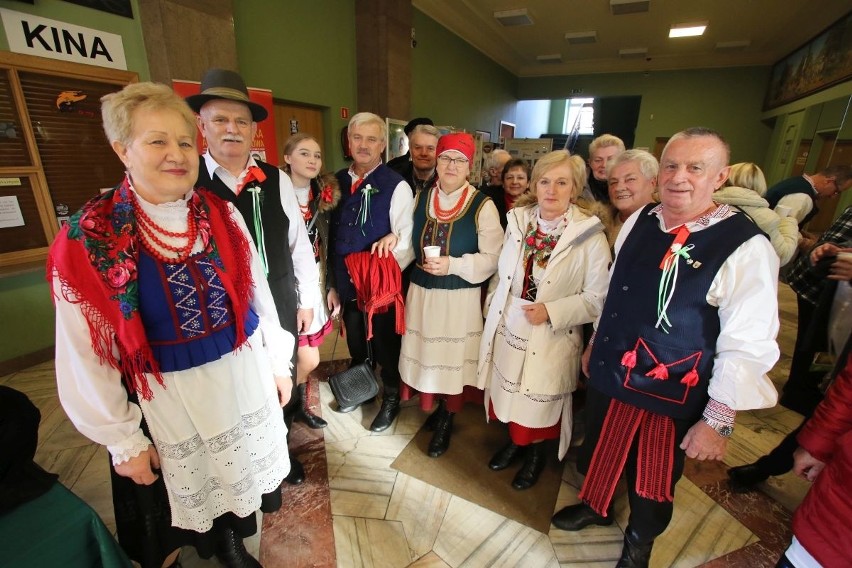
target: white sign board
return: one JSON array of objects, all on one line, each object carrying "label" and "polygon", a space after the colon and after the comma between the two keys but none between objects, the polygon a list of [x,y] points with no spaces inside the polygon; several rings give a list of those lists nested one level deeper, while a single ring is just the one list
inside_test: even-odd
[{"label": "white sign board", "polygon": [[21,226],[25,224],[17,197],[15,196],[0,196],[0,228],[7,228]]},{"label": "white sign board", "polygon": [[10,50],[14,52],[73,62],[125,70],[127,67],[122,39],[119,35],[6,9],[0,8],[0,18],[2,18]]}]

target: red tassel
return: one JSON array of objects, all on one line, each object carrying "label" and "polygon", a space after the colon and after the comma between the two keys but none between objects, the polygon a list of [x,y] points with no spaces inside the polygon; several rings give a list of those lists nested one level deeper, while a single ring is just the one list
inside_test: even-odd
[{"label": "red tassel", "polygon": [[658,380],[668,380],[668,370],[663,364],[659,364],[645,375]]},{"label": "red tassel", "polygon": [[697,371],[694,369],[692,369],[682,378],[680,382],[690,387],[695,387],[698,383],[699,379]]},{"label": "red tassel", "polygon": [[628,351],[623,354],[621,361],[621,365],[631,369],[636,366],[636,362],[637,354],[635,350],[631,350],[633,351]]}]

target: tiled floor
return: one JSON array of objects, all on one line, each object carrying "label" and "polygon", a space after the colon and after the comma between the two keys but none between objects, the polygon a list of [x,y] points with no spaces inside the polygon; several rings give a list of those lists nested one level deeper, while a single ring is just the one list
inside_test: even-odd
[{"label": "tiled floor", "polygon": [[[367,431],[378,404],[343,415],[330,410],[332,396],[325,382],[317,382],[319,393],[314,397],[330,427],[316,432],[297,424],[290,445],[306,466],[309,480],[302,486],[285,488],[285,510],[263,518],[263,533],[248,543],[268,568],[312,566],[371,567],[403,567],[580,566],[593,568],[613,566],[619,554],[628,512],[623,488],[617,492],[615,525],[570,533],[558,530],[541,533],[389,467],[427,418],[415,405],[408,404],[391,430],[377,434]],[[733,566],[773,566],[788,539],[789,514],[802,499],[809,485],[790,474],[772,479],[762,486],[763,492],[743,496],[729,493],[724,480],[726,467],[750,462],[770,449],[802,419],[799,415],[780,407],[741,414],[724,464],[690,462],[678,488],[674,519],[667,532],[658,539],[652,558],[652,567]],[[87,441],[68,421],[57,400],[52,362],[0,378],[0,382],[26,392],[43,413],[37,461],[99,512],[109,527],[114,527],[105,450]],[[790,354],[795,336],[795,297],[783,284],[779,293],[782,327],[779,342],[783,353]],[[555,509],[575,502],[580,480],[569,452]],[[770,376],[779,388],[788,374],[789,356],[784,355]],[[181,557],[184,567],[218,565],[194,558],[191,550]],[[346,357],[344,341],[337,344],[335,358]],[[332,339],[324,348],[324,359],[330,359]],[[540,511],[548,518],[554,511]],[[433,467],[443,467],[440,458]],[[329,364],[320,367],[327,374]]]}]

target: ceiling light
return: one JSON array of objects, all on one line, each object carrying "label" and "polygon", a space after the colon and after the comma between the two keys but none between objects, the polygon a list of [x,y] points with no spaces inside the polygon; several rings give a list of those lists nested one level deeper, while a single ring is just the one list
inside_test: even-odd
[{"label": "ceiling light", "polygon": [[536,58],[538,62],[548,64],[558,63],[562,63],[562,55],[558,53],[557,54],[539,55]]},{"label": "ceiling light", "polygon": [[527,9],[518,9],[494,12],[494,17],[498,22],[507,27],[531,25],[534,23],[528,14]]},{"label": "ceiling light", "polygon": [[736,40],[734,41],[730,41],[720,42],[716,43],[715,48],[718,51],[741,51],[745,49],[750,46],[751,42],[750,40]]},{"label": "ceiling light", "polygon": [[637,13],[648,12],[649,8],[650,0],[610,0],[610,6],[612,15],[621,15]]},{"label": "ceiling light", "polygon": [[643,58],[647,55],[648,49],[643,47],[641,48],[630,48],[620,49],[618,53],[621,58]]},{"label": "ceiling light", "polygon": [[671,27],[669,34],[669,38],[700,36],[704,33],[709,22],[696,22],[698,23],[676,24]]},{"label": "ceiling light", "polygon": [[582,32],[567,32],[564,37],[568,42],[571,45],[587,44],[596,43],[597,39],[596,35],[596,31],[586,31]]}]

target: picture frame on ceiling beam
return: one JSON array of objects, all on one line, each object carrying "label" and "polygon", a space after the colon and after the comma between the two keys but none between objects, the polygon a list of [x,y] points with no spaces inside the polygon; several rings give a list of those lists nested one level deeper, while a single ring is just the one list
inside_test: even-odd
[{"label": "picture frame on ceiling beam", "polygon": [[852,11],[821,33],[773,65],[771,75],[764,102],[764,110],[769,110],[823,90],[829,87],[852,78]]}]

